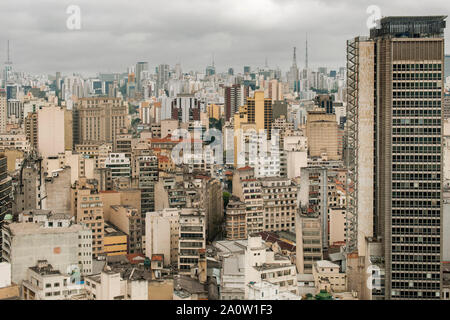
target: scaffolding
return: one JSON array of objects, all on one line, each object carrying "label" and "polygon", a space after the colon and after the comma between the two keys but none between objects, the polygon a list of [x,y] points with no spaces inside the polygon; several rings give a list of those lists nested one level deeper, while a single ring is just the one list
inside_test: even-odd
[{"label": "scaffolding", "polygon": [[346,243],[346,253],[354,253],[357,249],[357,234],[358,230],[357,209],[357,176],[358,172],[357,168],[358,140],[358,88],[359,46],[359,39],[355,38],[347,41],[347,92],[346,96],[347,102],[346,141],[346,165],[347,169],[346,190]]}]

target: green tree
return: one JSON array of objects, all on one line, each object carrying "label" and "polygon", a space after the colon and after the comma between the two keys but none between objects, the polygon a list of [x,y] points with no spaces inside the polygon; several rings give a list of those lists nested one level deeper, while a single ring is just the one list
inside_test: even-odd
[{"label": "green tree", "polygon": [[226,208],[229,202],[229,200],[231,196],[232,195],[228,192],[224,191],[223,194],[223,200],[224,208]]}]

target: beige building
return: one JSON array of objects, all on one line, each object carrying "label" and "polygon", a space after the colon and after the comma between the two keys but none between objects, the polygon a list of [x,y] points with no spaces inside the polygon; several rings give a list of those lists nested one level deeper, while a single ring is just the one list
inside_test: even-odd
[{"label": "beige building", "polygon": [[322,245],[322,232],[321,234],[322,226],[320,217],[310,217],[298,214],[296,216],[296,263],[298,274],[312,273],[313,265],[315,261],[323,260]]},{"label": "beige building", "polygon": [[57,106],[48,106],[39,109],[37,112],[38,144],[39,151],[43,158],[46,158],[50,156],[56,156],[60,153],[64,153],[65,150],[72,150],[72,139],[71,112]]},{"label": "beige building", "polygon": [[77,119],[75,120],[77,124],[78,137],[75,137],[79,143],[83,143],[87,141],[92,141],[113,142],[119,129],[128,127],[128,108],[122,99],[118,98],[94,97],[79,99],[75,107],[77,114]]},{"label": "beige building", "polygon": [[77,223],[81,223],[92,229],[92,254],[95,258],[104,253],[103,247],[104,227],[104,218],[102,196],[96,189],[95,185],[85,178],[82,178],[74,184],[71,189],[71,215],[75,217]]},{"label": "beige building", "polygon": [[37,149],[38,147],[38,119],[37,112],[29,112],[26,116],[24,121],[25,133],[28,140],[32,149]]},{"label": "beige building", "polygon": [[338,125],[336,121],[336,114],[328,114],[322,110],[314,110],[308,112],[306,130],[306,134],[308,141],[308,151],[309,157],[324,157],[329,160],[340,160],[342,156],[339,151],[338,142]]},{"label": "beige building", "polygon": [[298,210],[297,199],[297,187],[290,179],[278,177],[269,177],[265,178],[261,178],[260,180],[262,188],[263,206],[264,210],[264,231],[295,231],[295,216]]},{"label": "beige building", "polygon": [[330,262],[326,260],[320,260],[315,262],[313,268],[313,272],[314,280],[317,292],[318,294],[321,290],[325,290],[330,293],[341,292],[347,291],[347,281],[346,274],[340,272],[339,265]]},{"label": "beige building", "polygon": [[226,211],[225,219],[226,239],[229,240],[236,240],[247,239],[246,207],[245,203],[240,201],[238,197],[231,197],[227,206]]},{"label": "beige building", "polygon": [[346,212],[345,208],[329,208],[328,219],[328,225],[329,231],[328,235],[329,241],[329,247],[336,246],[341,246],[345,244],[346,220]]},{"label": "beige building", "polygon": [[146,221],[145,223],[146,231],[145,235],[146,239],[146,248],[145,253],[148,258],[155,254],[164,254],[164,266],[173,265],[178,265],[178,251],[179,239],[180,213],[182,209],[172,208],[166,208],[162,210],[154,212],[148,212],[145,217]]}]

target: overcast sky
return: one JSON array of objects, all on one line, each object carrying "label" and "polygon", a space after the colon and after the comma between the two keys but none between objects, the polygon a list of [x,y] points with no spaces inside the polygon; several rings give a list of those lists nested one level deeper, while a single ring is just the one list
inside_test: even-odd
[{"label": "overcast sky", "polygon": [[[325,66],[332,68],[345,65],[345,41],[351,37],[368,34],[367,21],[372,14],[365,12],[370,5],[379,6],[382,16],[399,15],[448,15],[450,11],[450,1],[446,0],[293,0],[88,0],[0,0],[0,64],[6,60],[6,41],[10,38],[12,59],[15,70],[36,73],[53,73],[59,70],[65,74],[73,72],[92,74],[99,72],[123,72],[137,61],[148,61],[151,69],[162,63],[173,65],[180,61],[183,71],[197,70],[202,72],[210,62],[214,53],[217,72],[222,72],[233,66],[236,72],[242,72],[242,66],[263,67],[267,58],[269,67],[279,67],[286,72],[292,62],[292,47],[297,46],[297,64],[302,68],[305,62],[305,38],[308,33],[309,61],[310,67]],[[67,20],[71,16],[65,12],[70,5],[77,5],[81,11],[81,29],[71,31],[67,26]],[[449,30],[446,34],[446,52],[450,53]]]}]

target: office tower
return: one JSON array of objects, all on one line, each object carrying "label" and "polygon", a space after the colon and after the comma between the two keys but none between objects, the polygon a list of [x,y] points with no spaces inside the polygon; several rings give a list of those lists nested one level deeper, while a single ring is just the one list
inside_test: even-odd
[{"label": "office tower", "polygon": [[244,66],[244,74],[250,74],[251,71],[250,66]]},{"label": "office tower", "polygon": [[308,141],[308,151],[309,157],[325,157],[329,160],[340,160],[342,156],[339,151],[338,144],[338,126],[335,114],[329,114],[324,110],[320,109],[316,109],[308,112],[308,120],[306,126],[306,134]]},{"label": "office tower", "polygon": [[59,95],[59,91],[61,90],[61,72],[56,72],[56,80],[55,78],[56,89]]},{"label": "office tower", "polygon": [[144,71],[148,71],[148,62],[137,62],[135,69],[137,91],[142,92],[143,90],[142,86],[143,82],[143,73]]},{"label": "office tower", "polygon": [[7,98],[6,93],[4,90],[0,90],[0,133],[2,133],[6,132],[6,126],[8,118],[7,111]]},{"label": "office tower", "polygon": [[187,123],[194,120],[200,121],[200,100],[196,98],[193,94],[178,94],[176,98],[172,100],[172,119],[177,120],[181,123]]},{"label": "office tower", "polygon": [[157,93],[158,98],[160,95],[160,91],[165,89],[165,85],[169,79],[169,65],[165,64],[161,64],[158,66],[157,75],[157,81],[156,85]]},{"label": "office tower", "polygon": [[234,74],[234,69],[230,67],[228,70],[228,75],[233,76]]},{"label": "office tower", "polygon": [[13,116],[15,117],[17,122],[21,124],[24,119],[24,109],[23,104],[24,103],[19,100],[15,99],[11,99],[7,101],[7,117],[10,118]]},{"label": "office tower", "polygon": [[[2,244],[2,238],[1,229],[4,220],[7,215],[12,215],[12,208],[11,187],[12,189],[11,181],[11,177],[8,176],[7,171],[7,159],[4,154],[0,154],[0,247]],[[0,262],[3,261],[0,253]]]},{"label": "office tower", "polygon": [[77,130],[74,129],[74,134],[78,134],[78,143],[83,143],[89,141],[113,142],[119,129],[127,127],[127,121],[128,109],[122,99],[118,98],[93,97],[91,98],[83,98],[78,101],[75,107],[76,111],[73,115],[74,117],[74,126],[77,125]]},{"label": "office tower", "polygon": [[334,96],[330,95],[320,94],[315,97],[315,103],[321,108],[325,110],[327,114],[334,114],[334,108],[333,104],[334,100]]},{"label": "office tower", "polygon": [[259,133],[259,130],[265,130],[269,141],[271,138],[271,128],[273,120],[272,107],[272,100],[268,98],[264,98],[264,91],[256,91],[253,98],[247,98],[247,108],[248,122],[256,124],[256,129]]},{"label": "office tower", "polygon": [[[371,259],[374,255],[370,250],[372,244],[381,241],[385,272],[385,291],[375,288],[372,292],[364,293],[366,297],[384,297],[388,299],[440,299],[442,188],[442,131],[444,40],[445,16],[414,17],[388,17],[381,19],[381,28],[370,30],[370,38],[357,37],[347,43],[347,73],[348,97],[347,114],[348,188],[349,196],[347,216],[347,251],[366,263],[362,270],[372,263]],[[351,259],[347,264],[350,270],[357,270]],[[355,285],[363,291],[366,286],[362,283]]]},{"label": "office tower", "polygon": [[245,99],[246,97],[243,91],[244,87],[238,84],[233,84],[235,85],[225,87],[224,99],[225,115],[225,121],[229,121],[232,116],[237,112],[240,106],[244,105]]}]

